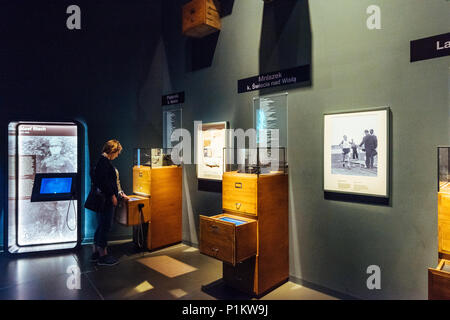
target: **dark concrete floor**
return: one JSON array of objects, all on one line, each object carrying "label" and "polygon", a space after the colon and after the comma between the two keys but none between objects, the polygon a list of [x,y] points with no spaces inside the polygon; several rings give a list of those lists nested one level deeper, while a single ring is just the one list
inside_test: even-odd
[{"label": "dark concrete floor", "polygon": [[[155,252],[137,252],[132,242],[123,242],[110,245],[110,251],[114,256],[119,258],[120,263],[114,266],[98,266],[90,262],[91,246],[83,246],[77,251],[67,253],[46,253],[30,256],[8,256],[4,254],[0,255],[0,300],[11,299],[34,299],[38,300],[49,299],[81,299],[85,300],[106,299],[134,299],[167,300],[178,299],[201,300],[228,299],[251,299],[251,297],[227,287],[221,281],[222,263],[199,253],[198,249],[182,244],[175,245]],[[281,300],[306,299],[318,300],[335,298],[301,286],[288,281],[260,299]],[[72,277],[69,271],[71,267],[80,268],[80,289],[69,289]],[[202,290],[205,285],[208,289]]]}]

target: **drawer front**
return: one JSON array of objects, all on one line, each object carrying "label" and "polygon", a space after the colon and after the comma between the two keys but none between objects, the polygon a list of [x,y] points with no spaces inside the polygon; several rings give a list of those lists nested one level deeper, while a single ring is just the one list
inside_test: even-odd
[{"label": "drawer front", "polygon": [[[243,218],[227,214],[223,214],[211,217],[200,216],[200,252],[207,255],[215,258],[232,265],[236,265],[236,263],[249,259],[257,254],[257,247],[256,220],[248,219]],[[247,222],[240,225],[236,225],[230,222],[223,222],[217,218],[224,217],[239,219]]]},{"label": "drawer front", "polygon": [[442,269],[447,267],[444,266],[450,263],[450,261],[443,259],[436,268],[428,268],[428,298],[431,300],[450,300],[450,272],[443,271]]},{"label": "drawer front", "polygon": [[[149,199],[144,199],[139,200],[121,201],[117,207],[116,206],[115,213],[116,221],[124,225],[130,226],[139,225],[137,224],[148,222],[150,219],[150,203]],[[143,205],[142,211],[143,215],[142,218],[139,209],[139,204]]]},{"label": "drawer front", "polygon": [[442,219],[447,221],[450,222],[450,194],[446,193],[443,193],[439,192],[438,195],[438,213],[439,219]]},{"label": "drawer front", "polygon": [[224,175],[222,187],[223,187],[223,209],[233,211],[246,213],[253,214],[257,215],[257,179],[252,177],[248,178],[247,177],[231,176]]},{"label": "drawer front", "polygon": [[235,228],[233,225],[222,223],[210,217],[200,216],[200,252],[209,256],[219,259],[219,260],[233,264],[235,263]]},{"label": "drawer front", "polygon": [[144,196],[150,196],[151,192],[151,168],[146,166],[137,166],[133,167],[133,193]]}]

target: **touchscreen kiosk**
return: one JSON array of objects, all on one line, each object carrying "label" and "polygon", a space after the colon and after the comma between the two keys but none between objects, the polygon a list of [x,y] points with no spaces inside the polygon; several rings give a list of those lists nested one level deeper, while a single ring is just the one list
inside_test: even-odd
[{"label": "touchscreen kiosk", "polygon": [[82,197],[81,190],[81,174],[82,136],[83,128],[80,124],[73,122],[23,122],[19,121],[10,123],[8,127],[8,204],[7,227],[7,241],[9,253],[21,253],[75,248],[80,242],[80,215]]}]

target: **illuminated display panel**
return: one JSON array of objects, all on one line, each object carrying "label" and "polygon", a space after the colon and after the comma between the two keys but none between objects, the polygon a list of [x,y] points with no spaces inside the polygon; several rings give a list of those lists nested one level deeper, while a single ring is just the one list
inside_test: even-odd
[{"label": "illuminated display panel", "polygon": [[41,183],[40,192],[42,194],[53,194],[70,193],[71,191],[72,182],[72,178],[43,178]]},{"label": "illuminated display panel", "polygon": [[[69,201],[53,201],[31,202],[31,198],[35,175],[41,173],[76,173],[78,164],[77,125],[73,123],[39,123],[35,122],[27,123],[16,122],[9,125],[9,181],[8,248],[9,252],[22,252],[57,249],[75,247],[78,238],[77,221],[77,214],[75,209],[78,205],[75,199],[69,208]],[[55,180],[48,180],[41,188],[42,193],[66,190],[69,181],[65,180],[59,184],[55,184]]]}]

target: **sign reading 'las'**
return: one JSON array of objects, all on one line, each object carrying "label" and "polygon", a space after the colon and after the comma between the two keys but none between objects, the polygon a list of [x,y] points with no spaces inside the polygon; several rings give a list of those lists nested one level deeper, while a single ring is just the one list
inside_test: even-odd
[{"label": "sign reading 'las'", "polygon": [[448,33],[426,38],[415,40],[410,42],[411,54],[411,62],[436,58],[450,55],[450,33]]}]

